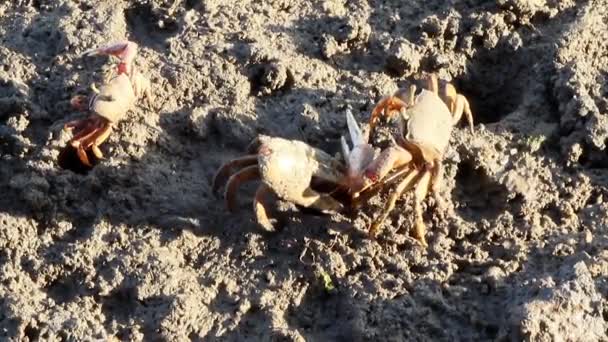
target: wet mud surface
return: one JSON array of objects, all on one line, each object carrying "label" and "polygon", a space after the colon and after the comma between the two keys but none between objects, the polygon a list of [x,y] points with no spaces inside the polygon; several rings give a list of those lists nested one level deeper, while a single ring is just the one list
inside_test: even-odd
[{"label": "wet mud surface", "polygon": [[[298,341],[355,340],[606,340],[608,283],[608,152],[608,3],[604,1],[537,0],[459,1],[239,1],[237,5],[215,0],[149,1],[3,1],[0,11],[0,340],[275,340]],[[454,130],[446,156],[443,186],[438,196],[448,204],[439,211],[431,198],[425,202],[428,249],[422,249],[408,233],[413,217],[411,194],[402,197],[377,241],[368,240],[365,232],[390,192],[381,192],[355,215],[319,215],[278,200],[274,213],[283,223],[279,232],[266,233],[255,224],[251,201],[255,185],[241,189],[238,212],[231,214],[211,191],[211,179],[221,163],[243,154],[255,135],[265,134],[301,140],[332,153],[339,151],[339,137],[346,132],[345,112],[350,109],[360,122],[366,122],[375,103],[422,73],[433,72],[454,83],[469,100],[477,123],[473,134],[463,124]],[[62,125],[84,115],[69,108],[71,96],[90,93],[90,84],[100,82],[112,66],[109,57],[80,57],[85,50],[125,37],[141,45],[135,64],[153,81],[155,101],[131,111],[101,148],[107,157],[90,170],[73,170],[74,156],[62,150],[71,136]]]}]

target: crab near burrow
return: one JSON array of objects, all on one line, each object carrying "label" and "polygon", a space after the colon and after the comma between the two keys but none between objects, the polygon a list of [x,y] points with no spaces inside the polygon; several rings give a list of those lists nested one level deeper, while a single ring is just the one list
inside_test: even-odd
[{"label": "crab near burrow", "polygon": [[[325,213],[340,212],[345,205],[332,196],[339,189],[347,190],[352,187],[351,181],[362,179],[363,167],[370,164],[373,151],[362,135],[356,122],[351,113],[347,112],[347,121],[350,134],[354,147],[350,149],[343,139],[344,159],[336,158],[321,150],[299,141],[260,135],[250,146],[249,155],[227,162],[219,169],[214,178],[212,188],[215,194],[224,184],[226,205],[231,212],[235,211],[237,206],[237,192],[240,185],[248,181],[261,180],[253,200],[257,222],[266,230],[272,231],[274,228],[267,214],[268,208],[265,198],[268,193],[273,193],[282,199],[304,207],[315,209]],[[333,190],[329,192],[318,191],[316,185],[322,185]]]},{"label": "crab near burrow", "polygon": [[359,187],[354,189],[355,195],[359,192],[371,192],[378,189],[390,180],[400,179],[396,188],[389,198],[379,217],[371,225],[369,231],[370,237],[375,237],[388,215],[393,209],[398,198],[408,189],[414,187],[414,203],[415,219],[413,236],[423,245],[427,245],[425,237],[426,228],[423,220],[422,202],[430,190],[435,193],[438,189],[441,171],[442,157],[448,145],[453,127],[460,119],[464,113],[473,133],[473,118],[468,101],[464,96],[457,93],[453,85],[443,82],[441,90],[436,75],[432,74],[427,79],[427,89],[423,89],[417,96],[414,84],[407,89],[398,90],[394,95],[384,98],[374,107],[370,120],[370,126],[372,130],[381,115],[390,116],[397,115],[400,134],[395,137],[396,143],[381,152],[365,169]]},{"label": "crab near burrow", "polygon": [[152,100],[151,88],[149,80],[136,70],[132,64],[137,51],[137,44],[130,41],[122,41],[102,47],[86,51],[84,55],[112,55],[118,57],[120,61],[117,68],[117,75],[113,76],[98,89],[94,85],[90,86],[96,94],[90,97],[79,95],[71,99],[72,106],[79,110],[92,112],[90,116],[86,118],[69,122],[65,125],[65,129],[73,130],[73,136],[69,143],[76,151],[79,159],[85,166],[92,166],[86,151],[90,148],[96,158],[102,159],[103,155],[99,147],[109,136],[113,125],[124,118],[129,110],[134,106],[136,100],[143,95],[147,96],[148,102]]}]

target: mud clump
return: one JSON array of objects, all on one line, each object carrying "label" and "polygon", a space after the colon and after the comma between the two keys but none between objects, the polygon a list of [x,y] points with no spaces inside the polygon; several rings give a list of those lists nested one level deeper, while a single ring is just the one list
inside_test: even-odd
[{"label": "mud clump", "polygon": [[406,40],[397,40],[389,51],[389,54],[386,61],[386,68],[389,72],[398,76],[409,75],[415,73],[420,68],[421,56],[417,49],[417,47]]},{"label": "mud clump", "polygon": [[[560,116],[561,142],[563,154],[572,162],[577,162],[584,155],[586,160],[582,160],[591,164],[606,165],[605,150],[608,137],[608,102],[607,98],[608,68],[608,49],[604,43],[608,36],[606,32],[608,25],[605,18],[608,12],[605,8],[591,9],[587,8],[579,14],[576,22],[560,42],[560,47],[555,64],[557,72],[554,78],[553,94],[557,103]],[[591,55],[598,58],[587,58]]]},{"label": "mud clump", "polygon": [[[511,317],[512,321],[519,328],[514,337],[532,340],[579,339],[593,341],[602,339],[606,330],[606,322],[597,314],[604,311],[601,295],[596,289],[593,279],[585,263],[581,261],[573,265],[566,265],[560,270],[556,279],[547,279],[538,291],[540,293],[518,309],[512,311]],[[550,313],[558,310],[561,314],[557,317]]]},{"label": "mud clump", "polygon": [[294,77],[291,71],[284,63],[280,63],[280,61],[275,60],[269,62],[255,65],[251,67],[250,75],[250,81],[252,84],[252,92],[258,96],[266,96],[282,90],[285,91],[294,85]]}]

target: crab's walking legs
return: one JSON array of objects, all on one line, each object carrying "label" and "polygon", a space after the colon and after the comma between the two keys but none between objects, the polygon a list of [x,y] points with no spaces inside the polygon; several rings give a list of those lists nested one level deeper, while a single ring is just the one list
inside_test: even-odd
[{"label": "crab's walking legs", "polygon": [[415,221],[414,226],[413,236],[425,247],[429,246],[428,245],[425,239],[426,227],[423,220],[423,216],[422,203],[424,199],[428,193],[431,176],[431,172],[425,171],[417,183],[414,192],[414,210],[415,214],[414,221]]},{"label": "crab's walking legs", "polygon": [[226,202],[228,209],[232,212],[236,211],[237,202],[236,197],[237,191],[240,185],[247,182],[261,178],[260,177],[259,167],[256,165],[250,165],[232,175],[228,181],[226,186],[225,195]]},{"label": "crab's walking legs", "polygon": [[110,136],[112,129],[112,124],[107,123],[104,127],[97,131],[93,136],[89,138],[82,144],[86,150],[90,146],[93,153],[97,159],[102,159],[104,158],[103,154],[99,148],[99,144],[100,145]]},{"label": "crab's walking legs", "polygon": [[462,95],[458,94],[454,86],[450,84],[446,84],[445,91],[444,100],[453,116],[453,124],[457,124],[461,119],[463,112],[465,115],[468,123],[470,127],[471,132],[473,132],[473,117],[468,100]]},{"label": "crab's walking legs", "polygon": [[223,165],[218,171],[214,177],[212,185],[212,190],[214,194],[217,193],[218,189],[225,184],[233,172],[234,169],[241,169],[247,166],[255,165],[258,161],[258,155],[248,155],[241,158],[235,159]]},{"label": "crab's walking legs", "polygon": [[415,186],[414,191],[414,224],[413,237],[419,241],[425,248],[427,244],[425,237],[426,229],[423,219],[422,203],[428,193],[433,171],[422,171],[422,174],[417,170],[411,170],[397,186],[390,196],[379,217],[374,221],[370,227],[369,232],[370,237],[373,238],[378,234],[383,223],[394,208],[397,200],[401,197],[402,194],[413,186]]},{"label": "crab's walking legs", "polygon": [[416,88],[416,85],[412,85],[404,92],[399,91],[392,95],[384,98],[376,105],[372,111],[369,122],[370,126],[370,132],[373,132],[379,118],[383,112],[385,117],[391,117],[396,112],[402,111],[414,104]]},{"label": "crab's walking legs", "polygon": [[103,159],[103,154],[98,146],[104,142],[108,138],[110,134],[113,126],[109,123],[105,123],[102,127],[98,128],[88,135],[78,141],[74,141],[72,144],[77,150],[79,156],[85,165],[91,166],[91,164],[86,153],[86,149],[91,148],[91,149],[97,159]]},{"label": "crab's walking legs", "polygon": [[417,170],[413,169],[403,179],[397,186],[391,195],[379,217],[372,223],[369,230],[369,234],[371,238],[375,238],[381,228],[383,223],[394,208],[396,203],[400,196],[414,184],[414,180],[419,173]]},{"label": "crab's walking legs", "polygon": [[65,125],[65,129],[72,129],[76,131],[74,136],[71,141],[71,145],[76,149],[79,158],[86,166],[91,167],[92,165],[87,155],[86,150],[93,145],[93,153],[97,156],[103,156],[97,146],[107,139],[111,130],[111,124],[103,118],[99,117],[88,118],[88,119],[72,121]]},{"label": "crab's walking legs", "polygon": [[323,193],[319,193],[310,188],[306,188],[303,193],[301,197],[294,199],[294,203],[305,207],[312,208],[316,209],[322,212],[337,212],[343,210],[343,205],[328,194]]},{"label": "crab's walking legs", "polygon": [[256,191],[253,202],[254,212],[256,216],[257,221],[265,230],[270,231],[274,231],[274,228],[268,216],[268,206],[266,202],[266,197],[272,193],[272,189],[265,184],[261,183]]},{"label": "crab's walking legs", "polygon": [[411,170],[410,166],[406,165],[396,169],[393,173],[392,173],[380,182],[376,183],[369,187],[359,194],[352,200],[351,207],[355,208],[362,204],[366,202],[377,193],[382,189],[389,185],[402,176],[410,172]]},{"label": "crab's walking legs", "polygon": [[80,140],[86,136],[90,134],[91,131],[97,128],[101,127],[101,121],[96,119],[83,119],[79,120],[75,120],[67,123],[64,126],[65,129],[74,131],[74,135],[72,140]]},{"label": "crab's walking legs", "polygon": [[393,112],[398,111],[402,108],[407,107],[407,104],[396,96],[388,96],[380,101],[375,107],[372,112],[370,119],[370,132],[373,132],[373,130],[383,111],[385,116],[390,116]]},{"label": "crab's walking legs", "polygon": [[92,167],[92,165],[87,155],[85,147],[82,143],[83,140],[94,136],[97,130],[97,128],[96,128],[82,135],[79,139],[75,140],[72,141],[71,144],[76,150],[78,156],[82,163],[88,167]]}]

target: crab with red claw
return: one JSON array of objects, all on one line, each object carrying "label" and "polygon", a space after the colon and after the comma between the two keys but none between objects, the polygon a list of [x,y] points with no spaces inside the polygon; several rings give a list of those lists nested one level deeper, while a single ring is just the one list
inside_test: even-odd
[{"label": "crab with red claw", "polygon": [[70,102],[73,107],[82,111],[90,111],[91,115],[86,118],[68,122],[64,128],[74,131],[69,143],[75,150],[80,161],[89,168],[93,166],[87,154],[89,148],[97,159],[103,159],[103,154],[99,147],[110,135],[114,124],[125,118],[128,111],[132,109],[137,99],[145,95],[148,101],[152,100],[151,88],[149,80],[136,70],[132,64],[137,52],[137,44],[130,41],[120,41],[106,46],[86,51],[84,56],[105,55],[110,55],[118,57],[119,61],[117,68],[117,74],[111,76],[98,90],[93,84],[91,88],[96,93],[89,97],[80,95],[73,97]]},{"label": "crab with red claw", "polygon": [[[396,202],[405,191],[414,187],[414,227],[413,236],[424,246],[428,246],[425,238],[426,228],[423,219],[422,202],[429,192],[435,193],[440,189],[441,168],[443,155],[449,144],[452,130],[464,114],[473,133],[473,116],[467,99],[456,91],[453,85],[445,82],[440,83],[436,75],[432,74],[427,77],[427,88],[416,94],[416,86],[413,85],[406,89],[400,89],[396,93],[381,100],[374,108],[370,120],[370,130],[373,130],[381,116],[394,117],[396,114],[400,133],[395,138],[395,143],[384,150],[365,167],[361,178],[351,190],[354,197],[368,198],[388,183],[398,182],[378,218],[374,220],[369,229],[370,237],[375,238],[379,232],[383,223],[395,206]],[[360,203],[365,200],[360,199],[354,203]]]},{"label": "crab with red claw", "polygon": [[[221,166],[214,178],[212,188],[215,194],[225,185],[224,195],[228,209],[233,213],[237,208],[237,191],[243,183],[257,180],[261,181],[253,199],[253,207],[258,224],[266,230],[271,231],[276,230],[268,215],[269,207],[266,200],[267,194],[272,193],[284,200],[325,213],[335,213],[345,209],[345,205],[336,194],[348,192],[362,177],[363,167],[371,163],[370,154],[371,146],[365,141],[352,114],[347,112],[347,123],[354,146],[351,151],[343,138],[343,158],[334,157],[323,151],[300,141],[261,135],[250,145],[248,155],[230,161]],[[322,188],[331,190],[323,193]]]}]

